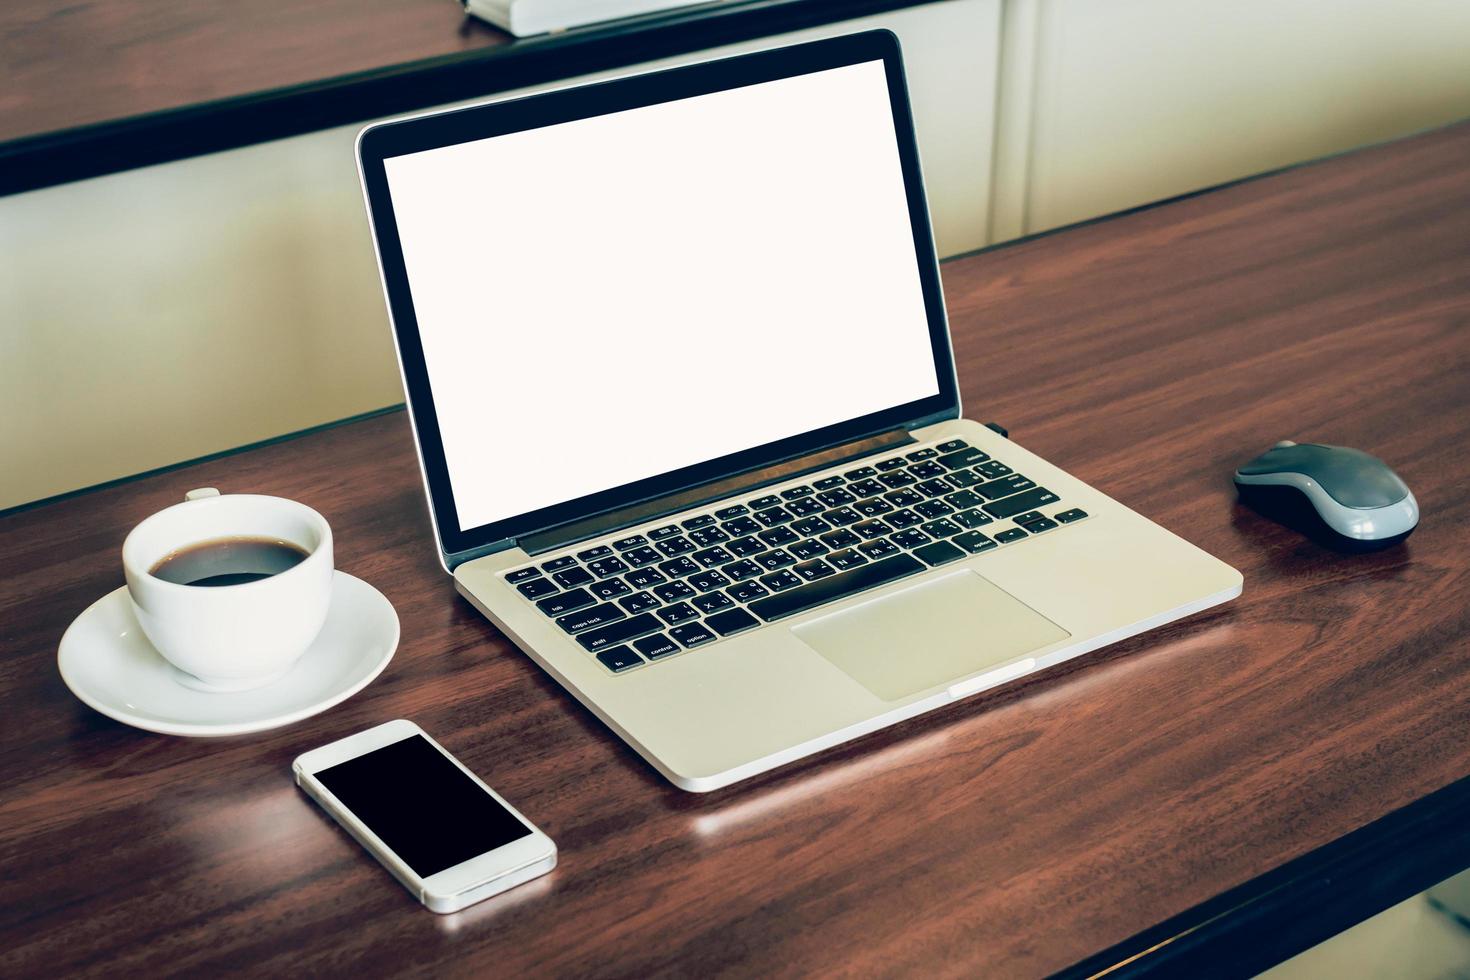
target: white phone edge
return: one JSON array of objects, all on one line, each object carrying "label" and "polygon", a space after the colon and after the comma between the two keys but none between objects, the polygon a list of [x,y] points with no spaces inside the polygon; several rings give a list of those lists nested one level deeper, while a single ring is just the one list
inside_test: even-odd
[{"label": "white phone edge", "polygon": [[[415,723],[398,718],[301,754],[292,763],[297,785],[385,867],[405,887],[428,909],[439,914],[453,913],[551,871],[557,864],[557,848],[551,839]],[[332,766],[417,734],[422,736],[531,831],[529,835],[427,877],[419,876],[319,781],[314,774]]]}]

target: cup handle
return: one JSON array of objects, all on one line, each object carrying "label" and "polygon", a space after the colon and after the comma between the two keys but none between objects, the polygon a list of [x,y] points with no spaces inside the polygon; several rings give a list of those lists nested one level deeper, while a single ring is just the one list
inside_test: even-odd
[{"label": "cup handle", "polygon": [[205,487],[189,491],[185,496],[185,501],[191,501],[211,497],[215,497],[220,496],[220,491],[212,487]]}]

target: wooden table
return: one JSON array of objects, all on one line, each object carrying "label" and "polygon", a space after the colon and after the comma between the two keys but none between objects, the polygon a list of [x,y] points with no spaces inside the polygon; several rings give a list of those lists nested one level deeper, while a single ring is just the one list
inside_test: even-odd
[{"label": "wooden table", "polygon": [[[1427,810],[1395,811],[1470,774],[1470,125],[1457,127],[948,262],[944,276],[968,414],[1008,425],[1014,438],[1244,571],[1245,595],[1224,608],[1103,650],[993,695],[970,700],[748,784],[700,797],[671,788],[460,599],[436,562],[406,417],[390,413],[0,518],[0,866],[0,973],[305,972],[594,975],[873,973],[1010,976],[1106,966],[1235,897],[1321,856]],[[200,484],[300,498],[333,521],[340,567],[377,585],[402,617],[403,644],[382,677],[344,705],[281,731],[212,741],[151,736],[102,718],[69,695],[55,669],[56,642],[72,616],[122,581],[117,550],[129,526]],[[424,911],[292,785],[288,764],[300,751],[400,715],[415,719],[557,839],[562,864],[550,877],[448,919]],[[1417,492],[1424,524],[1405,546],[1360,558],[1334,555],[1237,505],[1228,476],[1234,465],[1285,436],[1358,446],[1387,458]],[[1418,819],[1415,842],[1466,825]],[[1261,950],[1234,944],[1232,965],[1260,964]],[[1395,898],[1385,891],[1356,902],[1358,916]],[[1470,799],[1460,783],[1430,801]],[[1436,860],[1462,852],[1421,845]]]},{"label": "wooden table", "polygon": [[8,0],[0,6],[0,195],[379,118],[710,48],[912,6],[926,0],[726,0],[519,40],[466,14],[451,0],[77,0]]}]

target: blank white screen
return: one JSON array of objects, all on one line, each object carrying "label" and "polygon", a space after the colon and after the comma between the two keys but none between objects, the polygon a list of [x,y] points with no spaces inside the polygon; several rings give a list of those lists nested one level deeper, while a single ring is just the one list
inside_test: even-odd
[{"label": "blank white screen", "polygon": [[393,158],[385,166],[461,531],[937,394],[939,392],[882,61],[875,61]]}]

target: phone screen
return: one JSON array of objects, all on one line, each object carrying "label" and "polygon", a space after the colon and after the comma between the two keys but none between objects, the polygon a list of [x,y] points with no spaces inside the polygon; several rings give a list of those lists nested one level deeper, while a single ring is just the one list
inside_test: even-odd
[{"label": "phone screen", "polygon": [[424,737],[416,734],[316,773],[315,777],[417,874],[423,879],[530,834],[531,830]]}]

